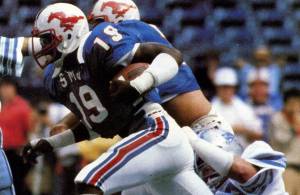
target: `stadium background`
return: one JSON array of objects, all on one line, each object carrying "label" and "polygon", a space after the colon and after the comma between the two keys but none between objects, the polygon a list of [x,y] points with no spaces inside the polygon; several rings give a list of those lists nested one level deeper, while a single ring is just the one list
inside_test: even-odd
[{"label": "stadium background", "polygon": [[[300,88],[300,60],[299,56],[300,40],[300,2],[295,0],[249,0],[245,1],[231,0],[149,0],[134,0],[140,10],[142,20],[158,26],[171,42],[183,53],[188,64],[192,67],[199,82],[206,95],[210,98],[216,93],[209,73],[218,67],[228,66],[233,68],[239,72],[244,65],[254,63],[253,54],[256,48],[264,45],[270,49],[272,61],[280,71],[278,75],[270,75],[278,78],[280,82],[276,96],[280,99],[283,92],[291,88]],[[87,14],[93,4],[93,0],[70,0],[62,1],[40,0],[0,0],[0,35],[11,37],[18,36],[30,36],[35,16],[42,7],[55,2],[66,2],[78,5]],[[21,94],[32,103],[33,108],[39,112],[45,110],[44,101],[48,99],[43,88],[42,72],[31,58],[27,58],[23,78],[19,80]],[[244,78],[240,75],[240,83],[246,82]]]}]

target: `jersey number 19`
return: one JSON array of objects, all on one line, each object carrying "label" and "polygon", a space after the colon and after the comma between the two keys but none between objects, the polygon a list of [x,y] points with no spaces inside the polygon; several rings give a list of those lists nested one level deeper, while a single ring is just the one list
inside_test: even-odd
[{"label": "jersey number 19", "polygon": [[[70,94],[70,101],[75,104],[78,109],[80,112],[83,118],[82,118],[85,124],[91,129],[92,127],[89,121],[93,122],[94,123],[100,123],[108,116],[108,112],[104,106],[103,108],[103,106],[93,89],[86,85],[82,85],[84,86],[79,87],[79,96],[81,103],[79,101],[76,97],[72,91]],[[96,110],[97,112],[90,113],[89,110]]]}]

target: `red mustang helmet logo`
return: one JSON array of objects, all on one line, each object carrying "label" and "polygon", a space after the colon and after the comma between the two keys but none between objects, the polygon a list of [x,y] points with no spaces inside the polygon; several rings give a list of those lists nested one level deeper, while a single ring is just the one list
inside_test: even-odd
[{"label": "red mustang helmet logo", "polygon": [[110,7],[112,10],[112,14],[116,14],[116,18],[123,17],[130,8],[136,8],[135,6],[126,4],[127,3],[120,3],[112,1],[108,1],[104,3],[103,3],[101,7],[101,11],[102,11],[106,8]]},{"label": "red mustang helmet logo", "polygon": [[48,19],[48,23],[49,23],[53,20],[56,19],[60,21],[60,27],[64,28],[64,32],[71,30],[72,32],[74,25],[80,20],[85,18],[82,16],[74,16],[66,17],[65,13],[63,12],[53,12],[55,13],[51,13]]}]

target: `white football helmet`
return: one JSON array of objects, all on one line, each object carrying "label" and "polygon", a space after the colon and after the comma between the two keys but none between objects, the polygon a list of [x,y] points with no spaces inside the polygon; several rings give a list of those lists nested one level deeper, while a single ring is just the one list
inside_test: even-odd
[{"label": "white football helmet", "polygon": [[88,18],[90,23],[95,24],[97,24],[102,21],[114,23],[117,23],[121,21],[128,20],[140,20],[140,15],[139,10],[135,3],[131,0],[97,0]]},{"label": "white football helmet", "polygon": [[[198,133],[198,137],[205,140],[210,143],[216,146],[221,148],[226,151],[234,154],[239,156],[243,153],[243,148],[233,134],[229,132],[224,130],[214,129],[210,129],[208,130],[203,130]],[[203,179],[213,192],[227,179],[219,174],[207,164],[198,157],[196,159],[196,169],[199,174],[201,177]]]},{"label": "white football helmet", "polygon": [[84,13],[77,7],[71,4],[65,3],[57,3],[48,6],[41,11],[37,16],[35,22],[32,33],[33,36],[40,38],[41,48],[34,48],[35,44],[32,44],[32,53],[34,57],[37,62],[42,68],[49,64],[59,59],[60,57],[70,53],[77,49],[79,46],[82,36],[89,32],[89,27],[87,19]]}]

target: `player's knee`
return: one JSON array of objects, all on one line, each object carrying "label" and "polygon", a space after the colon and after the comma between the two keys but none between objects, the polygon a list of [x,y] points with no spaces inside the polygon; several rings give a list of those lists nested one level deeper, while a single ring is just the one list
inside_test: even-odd
[{"label": "player's knee", "polygon": [[76,183],[76,188],[79,195],[102,195],[104,194],[101,189],[97,188],[93,186],[88,185],[83,183]]}]

